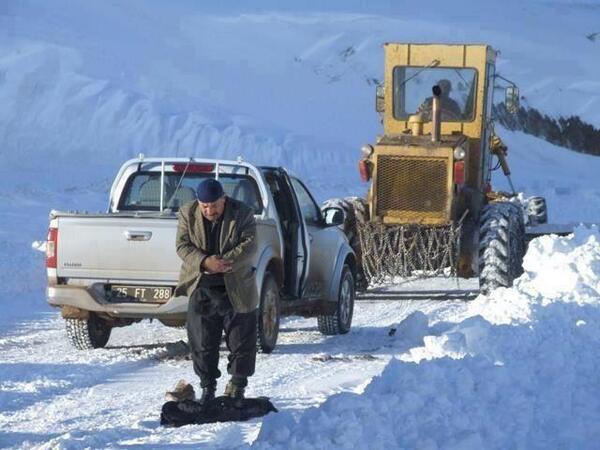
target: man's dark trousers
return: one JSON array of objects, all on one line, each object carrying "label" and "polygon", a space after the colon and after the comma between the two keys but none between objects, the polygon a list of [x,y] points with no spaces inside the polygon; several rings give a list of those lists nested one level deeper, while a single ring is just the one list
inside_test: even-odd
[{"label": "man's dark trousers", "polygon": [[227,369],[232,378],[232,382],[237,385],[243,387],[247,386],[247,378],[254,373],[256,356],[257,322],[256,310],[250,313],[241,314],[234,312],[224,286],[205,286],[201,283],[190,298],[187,315],[187,330],[194,370],[201,380],[201,387],[214,385],[221,374],[218,368],[220,343],[223,332],[225,332],[226,345],[229,351]]}]

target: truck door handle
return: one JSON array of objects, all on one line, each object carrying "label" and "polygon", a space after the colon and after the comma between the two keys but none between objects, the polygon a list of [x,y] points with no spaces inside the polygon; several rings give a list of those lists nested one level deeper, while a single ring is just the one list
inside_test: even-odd
[{"label": "truck door handle", "polygon": [[152,236],[152,232],[148,231],[139,231],[125,230],[124,234],[127,239],[127,240],[134,241],[146,241],[150,240]]}]

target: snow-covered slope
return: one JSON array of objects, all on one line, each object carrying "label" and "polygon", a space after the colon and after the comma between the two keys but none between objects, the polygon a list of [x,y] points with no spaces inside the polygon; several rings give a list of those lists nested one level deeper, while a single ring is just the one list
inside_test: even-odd
[{"label": "snow-covered slope", "polygon": [[136,0],[123,3],[30,0],[5,2],[0,31],[0,132],[3,137],[2,156],[49,154],[90,161],[123,159],[141,152],[149,154],[245,154],[260,162],[273,158],[301,170],[312,163],[353,160],[361,143],[372,141],[380,126],[373,111],[374,83],[382,79],[382,43],[387,41],[488,42],[501,51],[498,68],[501,74],[519,83],[527,103],[551,115],[578,114],[593,124],[600,124],[597,43],[585,37],[597,31],[598,5],[581,2],[435,2],[392,5],[388,2],[353,2],[329,6],[303,1],[282,11],[274,1],[248,8],[243,2],[228,2],[228,6],[210,7],[187,1],[163,3]]},{"label": "snow-covered slope", "polygon": [[[359,146],[373,141],[380,128],[374,109],[374,85],[382,76],[383,41],[455,42],[487,42],[499,49],[498,70],[519,84],[526,103],[552,116],[577,114],[597,127],[600,123],[598,71],[600,7],[593,2],[569,1],[395,2],[321,2],[306,0],[283,6],[278,2],[201,4],[193,0],[129,2],[10,0],[0,3],[0,341],[0,447],[64,448],[165,447],[208,445],[221,449],[249,445],[256,439],[258,448],[376,446],[438,448],[549,448],[595,448],[600,411],[597,401],[599,276],[598,231],[581,229],[571,238],[544,238],[533,243],[527,257],[527,271],[515,287],[472,302],[423,300],[390,303],[367,302],[357,305],[354,327],[350,335],[325,338],[316,333],[314,320],[288,318],[276,353],[259,357],[258,371],[250,387],[250,395],[270,395],[282,412],[260,421],[169,430],[159,428],[157,414],[163,392],[182,377],[194,379],[190,362],[181,358],[174,345],[186,332],[146,323],[115,331],[107,349],[83,354],[68,347],[59,315],[46,305],[43,254],[30,248],[33,241],[44,240],[50,208],[97,210],[105,208],[110,183],[122,161],[141,152],[151,155],[243,156],[252,162],[285,165],[303,177],[320,199],[365,192],[355,169]],[[515,187],[526,195],[546,195],[552,222],[600,222],[600,158],[577,154],[524,134],[497,130],[507,144]],[[399,285],[409,298],[420,290],[457,288],[455,284],[437,280]],[[507,190],[507,183],[497,171],[493,184]]]},{"label": "snow-covered slope", "polygon": [[[598,176],[600,169],[600,158],[574,152],[548,143],[532,136],[498,129],[499,133],[509,148],[508,158],[511,169],[511,177],[516,190],[528,196],[539,195],[546,197],[549,210],[549,222],[566,224],[579,222],[600,223],[600,184]],[[509,184],[500,169],[493,174],[492,182],[495,188],[510,191]]]}]

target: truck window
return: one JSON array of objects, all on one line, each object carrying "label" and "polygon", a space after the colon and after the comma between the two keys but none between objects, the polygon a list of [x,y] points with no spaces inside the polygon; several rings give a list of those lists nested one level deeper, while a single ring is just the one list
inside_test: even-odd
[{"label": "truck window", "polygon": [[[129,178],[120,200],[118,210],[123,211],[159,211],[160,205],[160,172],[137,172]],[[193,173],[186,174],[179,185],[181,174],[173,172],[165,172],[163,195],[163,208],[176,211],[185,203],[196,200],[196,188],[203,179],[214,177],[214,174]],[[242,202],[253,208],[256,214],[260,214],[262,210],[262,203],[260,193],[255,180],[250,176],[243,174],[219,174],[219,180],[222,184],[226,195]]]},{"label": "truck window", "polygon": [[322,219],[320,209],[304,185],[298,180],[294,178],[291,178],[292,184],[297,196],[302,215],[307,225],[311,225],[318,226],[322,224]]}]

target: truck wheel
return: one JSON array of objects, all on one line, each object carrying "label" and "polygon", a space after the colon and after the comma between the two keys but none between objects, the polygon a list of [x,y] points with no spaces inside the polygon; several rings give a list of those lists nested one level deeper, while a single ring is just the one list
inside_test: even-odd
[{"label": "truck wheel", "polygon": [[547,223],[548,218],[547,205],[546,201],[544,197],[532,197],[527,200],[526,212],[528,220],[528,224],[531,225],[543,224]]},{"label": "truck wheel", "polygon": [[273,274],[266,272],[263,282],[260,299],[257,328],[257,346],[259,351],[263,353],[271,353],[275,348],[278,336],[280,320],[280,294],[279,287]]},{"label": "truck wheel", "polygon": [[336,207],[341,208],[344,212],[344,222],[340,227],[347,237],[350,245],[356,255],[357,263],[356,278],[356,287],[358,291],[365,291],[368,287],[368,282],[363,270],[362,263],[362,252],[358,229],[359,224],[368,222],[369,216],[368,203],[363,198],[357,197],[347,197],[343,199],[331,199],[324,202],[321,207],[322,210],[328,207]]},{"label": "truck wheel", "polygon": [[325,335],[329,335],[344,334],[349,332],[351,327],[353,312],[355,293],[355,286],[354,277],[350,268],[348,265],[344,265],[341,278],[335,314],[331,315],[324,315],[318,316],[318,328],[321,333]]},{"label": "truck wheel", "polygon": [[65,319],[67,336],[72,345],[77,349],[82,350],[86,350],[104,347],[108,341],[110,336],[112,327],[108,323],[91,312],[88,319]]},{"label": "truck wheel", "polygon": [[522,210],[520,206],[514,203],[506,202],[499,202],[486,205],[483,210],[480,221],[479,272],[480,292],[486,295],[499,287],[510,287],[515,279],[523,273],[522,264],[525,248],[525,230]]}]

